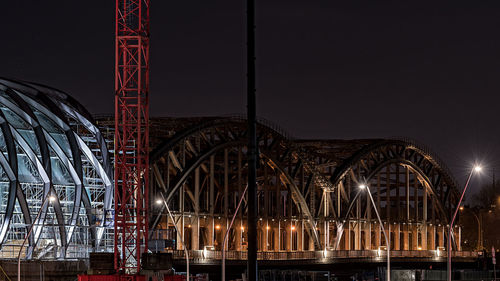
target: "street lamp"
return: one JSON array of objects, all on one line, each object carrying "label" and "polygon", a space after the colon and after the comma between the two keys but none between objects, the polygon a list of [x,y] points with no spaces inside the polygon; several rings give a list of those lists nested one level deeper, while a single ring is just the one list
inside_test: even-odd
[{"label": "street lamp", "polygon": [[[482,225],[480,216],[481,218],[482,214],[481,216],[481,211],[479,208],[478,211],[479,216],[473,211],[476,209],[470,209],[470,212],[476,220],[478,225],[478,233],[477,250],[481,250],[483,249],[482,234]],[[465,209],[462,205],[460,208],[460,211],[464,211]]]},{"label": "street lamp", "polygon": [[369,188],[366,184],[362,184],[358,187],[362,190],[367,190],[367,192],[374,208],[377,218],[381,227],[386,241],[387,259],[387,274],[386,272],[387,277],[387,281],[390,281],[390,241],[384,227],[383,222],[382,222],[373,198],[371,194],[371,192]]},{"label": "street lamp", "polygon": [[476,164],[470,172],[458,203],[457,202],[457,207],[454,212],[453,216],[449,225],[448,234],[448,239],[447,258],[448,258],[447,263],[447,279],[448,281],[452,281],[452,277],[451,258],[452,246],[451,239],[453,227],[454,221],[455,223],[456,216],[459,210],[464,196],[470,182],[472,176],[474,172],[479,173],[482,169],[482,167]]},{"label": "street lamp", "polygon": [[44,208],[44,206],[47,202],[48,199],[50,203],[54,202],[57,198],[53,195],[50,195],[46,194],[49,195],[45,197],[35,219],[31,225],[20,248],[18,255],[18,265],[17,263],[18,269],[17,280],[20,281],[21,279],[21,266],[20,262],[21,254],[23,248],[29,236],[30,236],[35,224],[38,220]]},{"label": "street lamp", "polygon": [[162,193],[160,193],[161,198],[158,198],[155,203],[158,205],[164,205],[173,223],[175,229],[183,247],[185,252],[186,260],[186,269],[187,281],[191,280],[190,279],[189,264],[189,256],[188,251],[184,242],[184,240],[182,236],[181,236],[174,219],[172,214],[164,197]]}]

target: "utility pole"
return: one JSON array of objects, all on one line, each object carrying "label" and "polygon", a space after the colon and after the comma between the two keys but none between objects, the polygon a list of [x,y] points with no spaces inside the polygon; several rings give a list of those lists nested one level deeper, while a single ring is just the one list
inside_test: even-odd
[{"label": "utility pole", "polygon": [[256,117],[256,79],[255,56],[255,0],[247,0],[247,110],[248,132],[248,210],[247,222],[248,228],[248,259],[247,263],[248,281],[256,281],[258,278],[257,253],[257,207],[256,203],[257,191],[257,186],[256,181],[257,175],[256,171],[257,163]]}]

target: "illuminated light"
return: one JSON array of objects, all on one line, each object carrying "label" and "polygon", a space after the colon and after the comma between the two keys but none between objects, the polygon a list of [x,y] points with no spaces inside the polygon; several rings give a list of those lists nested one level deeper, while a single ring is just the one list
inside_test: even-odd
[{"label": "illuminated light", "polygon": [[362,189],[366,189],[367,187],[367,185],[366,184],[363,184],[359,185],[359,188]]},{"label": "illuminated light", "polygon": [[190,225],[189,223],[188,228],[191,228],[191,224]]},{"label": "illuminated light", "polygon": [[261,221],[264,219],[260,218],[258,219]]},{"label": "illuminated light", "polygon": [[164,202],[163,201],[162,199],[158,199],[154,202],[158,205],[160,205]]},{"label": "illuminated light", "polygon": [[292,232],[293,231],[296,229],[295,226],[292,225],[291,228]]},{"label": "illuminated light", "polygon": [[49,199],[50,202],[54,202],[56,199],[56,197],[54,196],[50,196]]},{"label": "illuminated light", "polygon": [[219,225],[217,225],[215,226],[216,230],[218,230],[222,227]]},{"label": "illuminated light", "polygon": [[416,249],[421,250],[422,250],[422,246],[421,248],[420,246]]},{"label": "illuminated light", "polygon": [[464,210],[464,206],[460,206],[459,210],[460,208],[460,211],[462,211]]},{"label": "illuminated light", "polygon": [[482,167],[478,165],[477,164],[474,168],[475,173],[476,172],[480,172],[482,169]]},{"label": "illuminated light", "polygon": [[245,230],[244,226],[241,226],[240,228],[243,232]]},{"label": "illuminated light", "polygon": [[267,226],[266,229],[269,230],[270,230],[270,226]]},{"label": "illuminated light", "polygon": [[323,252],[324,258],[327,258],[328,254],[328,252],[326,248],[325,248]]}]

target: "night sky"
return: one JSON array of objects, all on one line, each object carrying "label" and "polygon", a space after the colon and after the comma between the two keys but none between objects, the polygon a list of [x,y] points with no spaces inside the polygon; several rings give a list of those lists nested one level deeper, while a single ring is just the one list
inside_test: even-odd
[{"label": "night sky", "polygon": [[[489,180],[494,170],[500,178],[500,136],[498,111],[500,106],[500,1],[442,1],[416,2],[304,0],[257,0],[258,115],[281,125],[292,135],[299,138],[370,138],[406,136],[427,144],[447,162],[458,180],[463,183],[472,164],[476,161],[483,163],[486,170],[479,180],[474,181],[472,189]],[[245,113],[246,100],[245,59],[245,2],[241,0],[184,0],[180,1],[152,0],[151,21],[151,115],[156,116],[200,116]],[[2,2],[0,21],[3,30],[0,46],[0,76],[38,82],[66,91],[75,97],[94,114],[113,112],[114,62],[114,0],[70,1],[66,0],[28,1],[15,0]]]}]

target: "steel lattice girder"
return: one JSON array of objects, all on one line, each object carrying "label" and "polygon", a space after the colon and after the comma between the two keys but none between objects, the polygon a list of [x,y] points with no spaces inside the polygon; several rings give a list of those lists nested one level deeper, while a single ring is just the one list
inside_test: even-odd
[{"label": "steel lattice girder", "polygon": [[141,254],[146,251],[147,243],[148,222],[147,212],[148,206],[149,166],[149,107],[148,103],[149,83],[149,0],[116,0],[116,9],[115,34],[116,38],[115,61],[115,252],[115,268],[125,273],[137,273],[141,268]]}]

